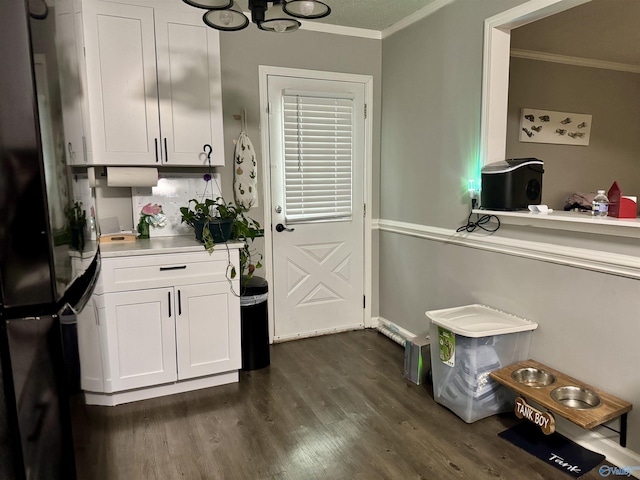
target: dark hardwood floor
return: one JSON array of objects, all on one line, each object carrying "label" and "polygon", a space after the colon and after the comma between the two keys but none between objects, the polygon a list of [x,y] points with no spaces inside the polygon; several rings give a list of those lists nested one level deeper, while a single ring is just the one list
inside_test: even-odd
[{"label": "dark hardwood floor", "polygon": [[[519,480],[572,478],[498,437],[498,433],[516,423],[514,415],[509,413],[466,424],[450,411],[434,402],[430,384],[417,386],[403,379],[404,348],[375,331],[365,330],[287,342],[272,346],[270,368],[241,373],[240,383],[112,407],[86,407],[79,396],[73,399],[72,408],[78,478],[82,480],[191,479],[285,480],[408,479],[492,479]],[[580,478],[587,480],[601,479],[597,468]]]}]

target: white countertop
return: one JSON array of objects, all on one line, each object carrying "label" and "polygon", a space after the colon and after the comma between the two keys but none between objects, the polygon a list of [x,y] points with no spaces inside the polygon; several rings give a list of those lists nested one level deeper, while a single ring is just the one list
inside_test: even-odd
[{"label": "white countertop", "polygon": [[[133,242],[111,243],[100,243],[101,258],[114,258],[126,256],[165,254],[191,252],[199,252],[204,251],[204,247],[202,243],[198,242],[192,234],[187,236],[176,236],[154,237],[149,239],[137,240]],[[239,249],[245,246],[243,242],[234,241],[226,244],[230,249]],[[224,244],[216,244],[215,251],[226,248]],[[92,249],[90,245],[86,245],[85,252]]]},{"label": "white countertop", "polygon": [[636,238],[640,237],[640,218],[593,217],[590,213],[578,212],[554,211],[547,214],[524,211],[501,211],[478,209],[473,209],[472,212],[481,215],[493,215],[499,217],[502,223],[563,230]]}]

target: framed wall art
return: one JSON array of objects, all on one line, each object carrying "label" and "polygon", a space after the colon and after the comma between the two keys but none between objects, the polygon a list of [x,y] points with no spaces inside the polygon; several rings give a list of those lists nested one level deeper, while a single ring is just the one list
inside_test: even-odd
[{"label": "framed wall art", "polygon": [[589,145],[592,115],[531,109],[523,108],[521,113],[519,141],[524,142],[554,144],[575,145],[585,146]]}]

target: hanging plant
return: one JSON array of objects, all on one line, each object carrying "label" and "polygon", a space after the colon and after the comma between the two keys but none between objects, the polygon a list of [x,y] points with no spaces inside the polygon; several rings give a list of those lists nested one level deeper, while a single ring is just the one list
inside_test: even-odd
[{"label": "hanging plant", "polygon": [[[250,246],[256,237],[263,236],[263,230],[258,222],[245,215],[246,210],[230,202],[226,202],[223,197],[218,196],[214,199],[191,199],[186,207],[180,208],[182,222],[187,224],[194,228],[196,239],[202,242],[206,250],[210,253],[214,251],[216,244],[225,244],[229,241],[240,241],[245,243],[240,252],[241,284],[253,277],[255,270],[262,267],[262,255]],[[238,272],[230,261],[226,275],[230,280],[236,278]],[[210,174],[205,174],[204,179],[207,183],[213,178]]]}]

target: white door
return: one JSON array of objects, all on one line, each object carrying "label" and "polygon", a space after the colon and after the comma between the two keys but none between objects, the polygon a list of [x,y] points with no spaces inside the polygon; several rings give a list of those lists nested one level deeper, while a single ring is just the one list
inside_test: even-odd
[{"label": "white door", "polygon": [[105,382],[105,391],[108,393],[177,381],[175,345],[175,312],[172,288],[162,288],[106,294],[104,297],[108,350],[111,378]]},{"label": "white door", "polygon": [[365,84],[338,80],[325,80],[268,75],[267,86],[269,108],[269,136],[271,171],[271,199],[273,278],[271,293],[274,306],[274,341],[309,336],[362,327],[364,323],[364,218]]},{"label": "white door", "polygon": [[180,380],[235,370],[241,368],[240,336],[240,314],[238,301],[232,301],[228,282],[210,283],[175,287],[176,295],[176,339],[178,374]]}]

